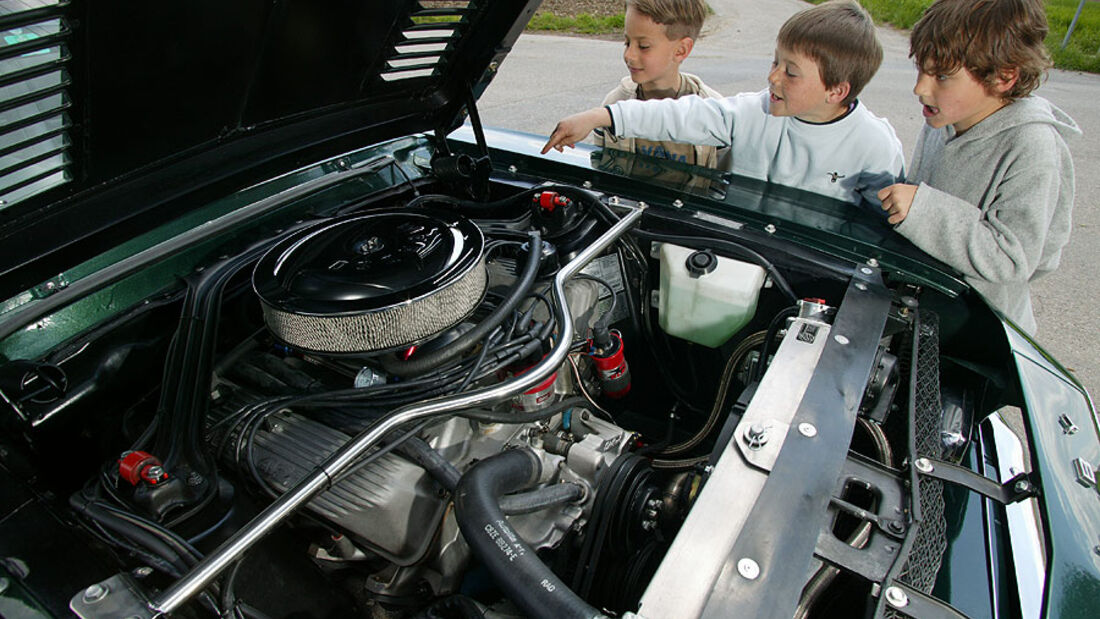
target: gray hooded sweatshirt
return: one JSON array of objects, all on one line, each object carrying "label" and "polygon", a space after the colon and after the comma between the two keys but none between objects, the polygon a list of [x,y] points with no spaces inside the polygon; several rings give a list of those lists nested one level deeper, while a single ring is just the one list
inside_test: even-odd
[{"label": "gray hooded sweatshirt", "polygon": [[1042,97],[1031,96],[1010,103],[958,136],[951,125],[937,130],[925,125],[918,139],[907,181],[919,186],[907,217],[895,229],[929,254],[962,272],[965,280],[995,308],[1030,334],[1036,329],[1029,289],[1030,281],[1058,268],[1062,249],[1068,243],[1074,192],[1074,167],[1065,139],[1081,133],[1073,119]]}]

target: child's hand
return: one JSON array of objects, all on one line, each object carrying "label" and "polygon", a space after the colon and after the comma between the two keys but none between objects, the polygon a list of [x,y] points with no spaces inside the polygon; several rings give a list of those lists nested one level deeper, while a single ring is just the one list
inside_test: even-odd
[{"label": "child's hand", "polygon": [[600,107],[569,116],[559,121],[547,142],[541,150],[541,154],[545,154],[552,148],[562,152],[564,146],[574,147],[575,143],[584,139],[593,129],[611,125],[610,113],[606,108]]},{"label": "child's hand", "polygon": [[899,183],[886,187],[878,192],[877,197],[882,201],[882,209],[889,213],[888,222],[892,224],[898,224],[906,218],[911,207],[918,187],[913,185]]}]

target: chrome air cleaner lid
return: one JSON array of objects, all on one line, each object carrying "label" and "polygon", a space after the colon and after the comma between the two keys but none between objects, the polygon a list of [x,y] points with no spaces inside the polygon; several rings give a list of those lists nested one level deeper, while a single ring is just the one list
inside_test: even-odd
[{"label": "chrome air cleaner lid", "polygon": [[485,293],[484,238],[478,226],[461,216],[445,212],[419,209],[382,211],[328,221],[303,230],[281,241],[260,259],[253,274],[253,286],[262,302],[266,323],[276,337],[292,346],[310,351],[333,353],[371,352],[405,346],[428,338],[457,324],[477,307]]}]

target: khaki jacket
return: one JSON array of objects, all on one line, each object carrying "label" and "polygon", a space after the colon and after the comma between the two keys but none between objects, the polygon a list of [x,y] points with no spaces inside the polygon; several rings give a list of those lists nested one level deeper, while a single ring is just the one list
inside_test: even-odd
[{"label": "khaki jacket", "polygon": [[[608,132],[597,131],[593,138],[593,143],[600,147],[639,153],[712,168],[718,168],[718,154],[716,147],[665,141],[652,141],[635,138],[616,138]],[[700,78],[692,74],[681,72],[681,87],[675,98],[690,95],[697,95],[704,98],[722,98],[719,93],[705,84]],[[623,100],[642,99],[639,87],[627,75],[604,99],[601,105],[609,105]]]}]

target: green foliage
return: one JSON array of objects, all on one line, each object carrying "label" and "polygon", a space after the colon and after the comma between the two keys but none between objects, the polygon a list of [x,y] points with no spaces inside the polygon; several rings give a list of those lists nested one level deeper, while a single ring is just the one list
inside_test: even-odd
[{"label": "green foliage", "polygon": [[[1100,73],[1100,2],[1086,2],[1070,39],[1065,49],[1061,49],[1061,44],[1081,0],[1046,0],[1045,3],[1050,31],[1045,43],[1056,68]],[[877,22],[890,24],[901,29],[910,29],[933,0],[859,0]],[[826,0],[807,0],[815,5]]]},{"label": "green foliage", "polygon": [[[910,29],[919,19],[926,8],[932,4],[934,0],[859,0],[860,4],[870,13],[877,23],[886,23],[902,29]],[[812,4],[821,4],[827,0],[807,0]]]},{"label": "green foliage", "polygon": [[1050,33],[1045,42],[1057,68],[1100,73],[1100,3],[1086,2],[1066,48],[1062,50],[1061,45],[1080,0],[1047,0],[1046,5]]},{"label": "green foliage", "polygon": [[436,23],[441,23],[458,22],[462,20],[461,16],[454,15],[456,16],[417,16],[411,18],[414,24]]},{"label": "green foliage", "polygon": [[594,16],[587,13],[581,13],[576,16],[563,16],[547,12],[540,12],[535,15],[527,25],[527,30],[563,32],[586,34],[612,34],[621,33],[624,26],[624,15]]}]

